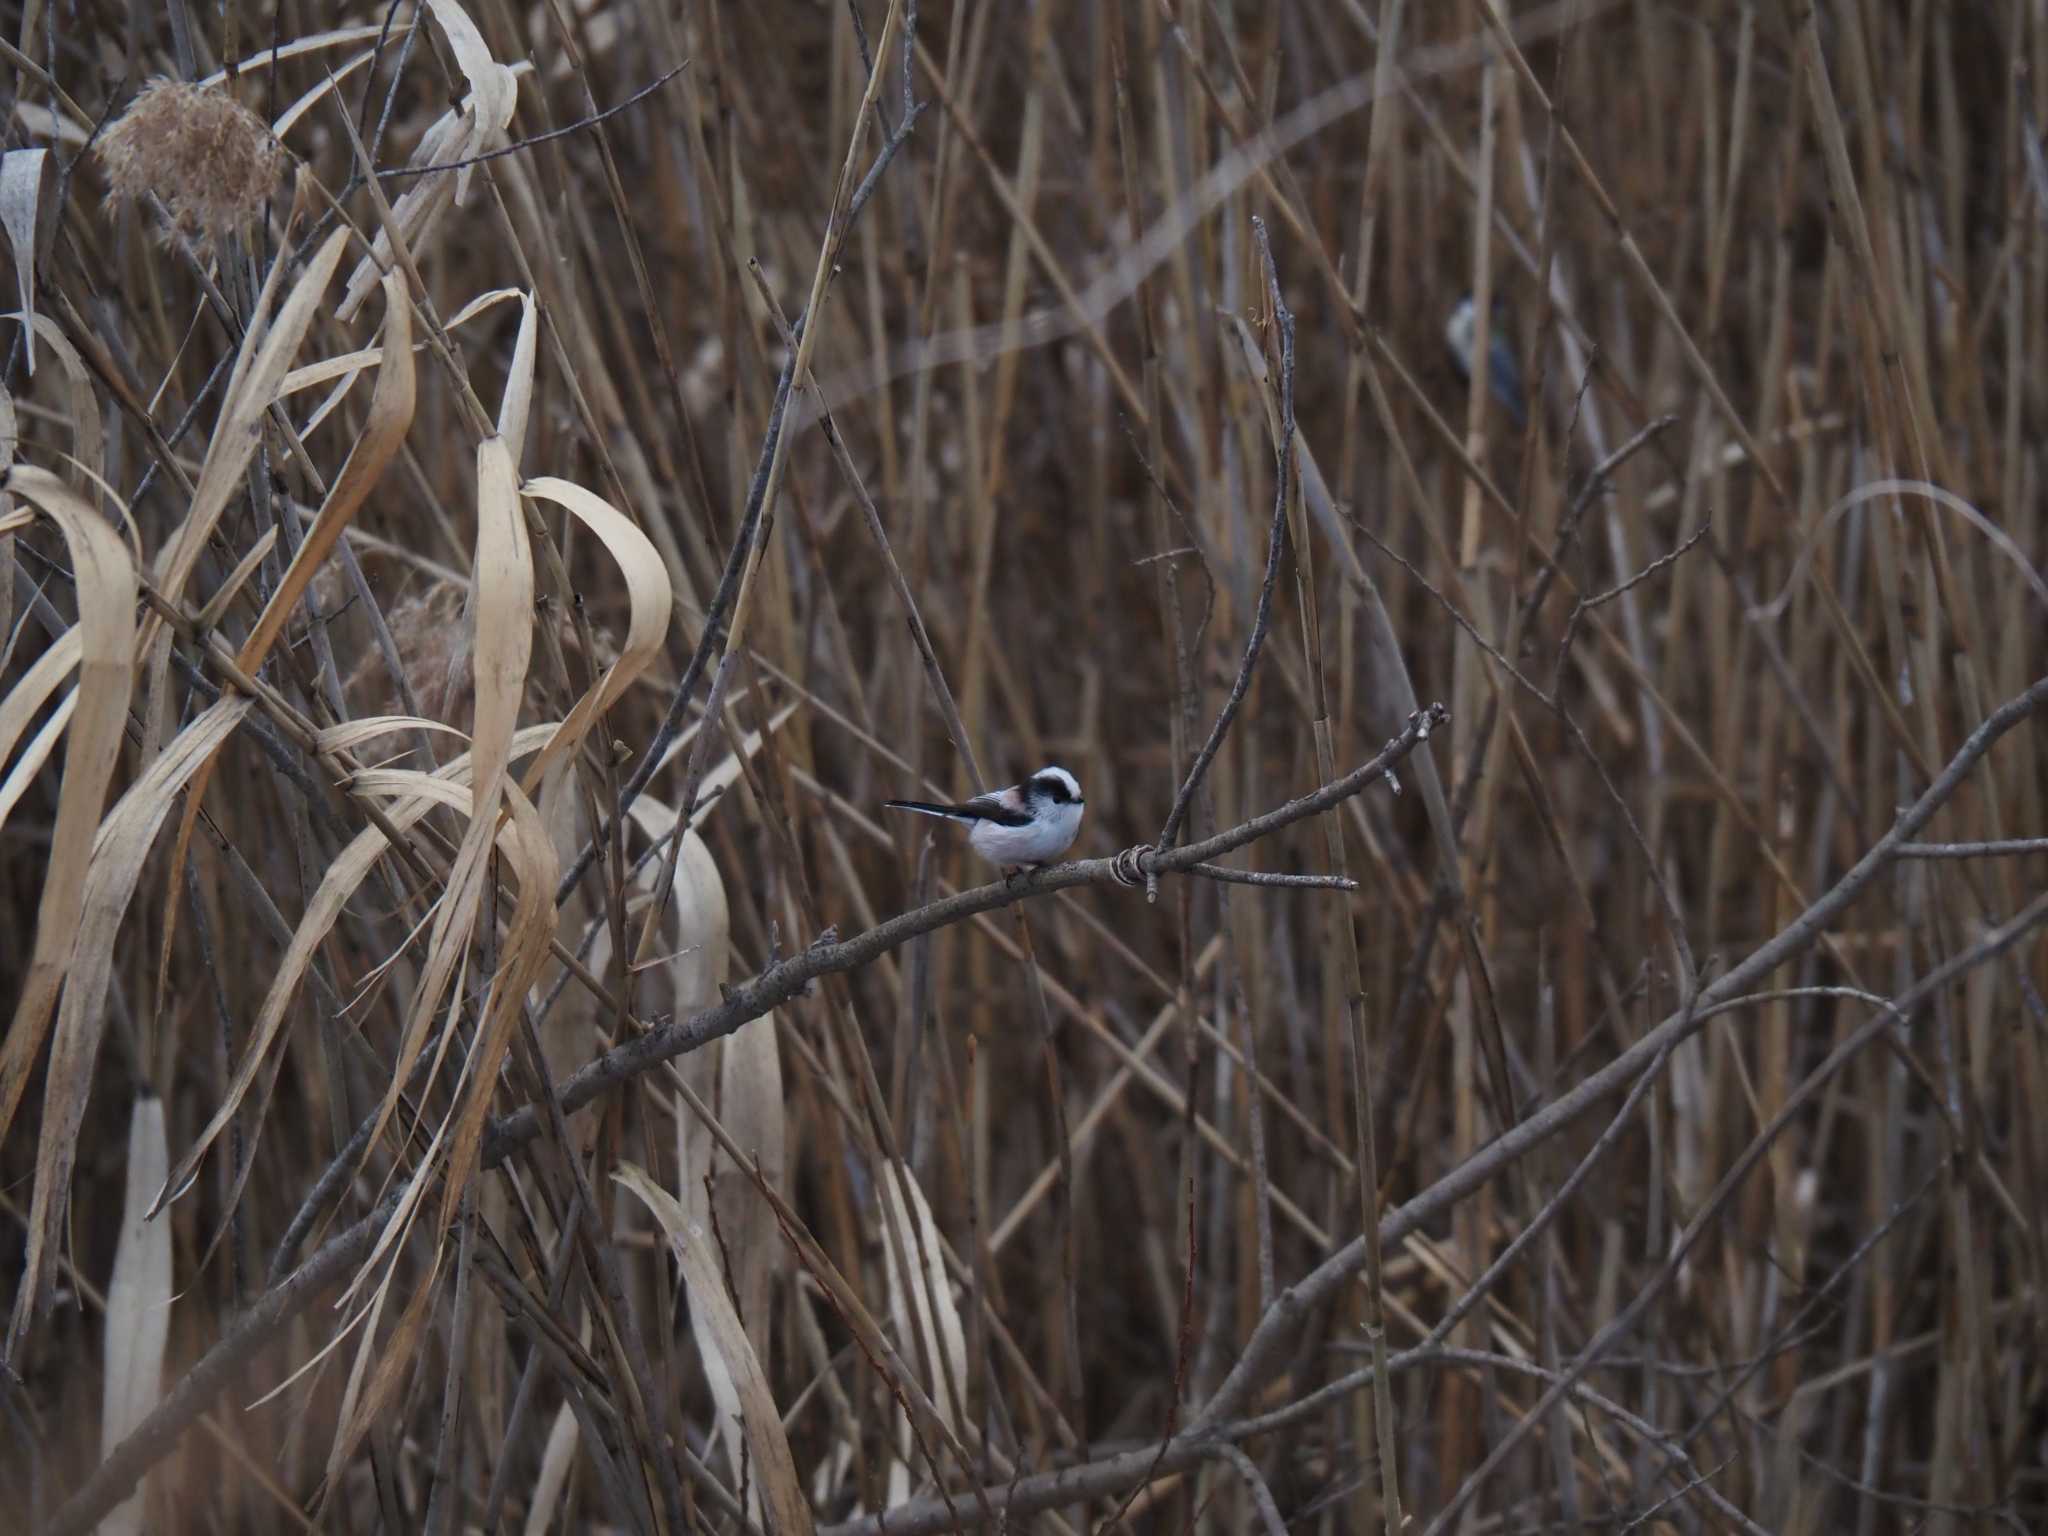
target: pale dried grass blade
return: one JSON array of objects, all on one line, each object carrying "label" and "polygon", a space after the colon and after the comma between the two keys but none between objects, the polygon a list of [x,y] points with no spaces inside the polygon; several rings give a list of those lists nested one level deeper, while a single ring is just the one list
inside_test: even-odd
[{"label": "pale dried grass blade", "polygon": [[[396,455],[410,427],[416,400],[414,359],[411,349],[411,307],[402,274],[393,273],[385,280],[385,322],[381,341],[392,362],[380,369],[368,419],[291,562],[237,655],[237,665],[252,676],[262,668],[294,609],[372,489]],[[167,890],[181,891],[191,836],[210,781],[214,759],[201,766],[185,801],[170,863]],[[276,534],[271,528],[206,607],[204,622],[210,625]],[[167,989],[181,903],[168,902],[157,976],[160,992]],[[277,394],[286,380],[270,380],[265,366],[257,370],[255,388]],[[325,282],[311,289],[303,310],[308,321]]]},{"label": "pale dried grass blade", "polygon": [[1711,1113],[1712,1091],[1702,1041],[1696,1036],[1681,1042],[1674,1052],[1671,1064],[1672,1146],[1672,1183],[1679,1213],[1687,1218],[1698,1210],[1722,1170],[1713,1164]]},{"label": "pale dried grass blade", "polygon": [[242,481],[259,443],[266,414],[276,399],[350,235],[345,227],[329,235],[267,325],[265,300],[289,263],[284,254],[276,260],[229,381],[188,514],[156,563],[159,585],[166,598],[178,601],[206,542]]},{"label": "pale dried grass blade", "polygon": [[[338,262],[350,231],[341,227],[328,237],[270,320],[268,302],[289,263],[289,251],[281,251],[273,264],[222,398],[221,408],[186,518],[154,563],[158,587],[167,600],[179,601],[204,548],[229,503],[241,486],[263,433],[265,417],[280,388]],[[164,729],[170,636],[161,619],[152,616],[144,631],[148,684],[144,721],[144,761],[152,757]]]},{"label": "pale dried grass blade", "polygon": [[[292,128],[353,73],[376,57],[375,51],[365,51],[346,61],[339,69],[333,70],[278,116],[271,126],[272,136],[282,143]],[[373,37],[379,29],[371,28]]]},{"label": "pale dried grass blade", "polygon": [[[74,625],[43,652],[6,696],[0,698],[0,766],[10,760],[20,737],[77,666],[83,651],[83,630]],[[0,789],[0,829],[5,827],[10,801],[6,791]]]},{"label": "pale dried grass blade", "polygon": [[386,1410],[410,1375],[419,1347],[421,1336],[431,1316],[430,1305],[440,1273],[443,1251],[437,1246],[431,1268],[419,1284],[391,1335],[381,1342],[377,1336],[377,1321],[388,1295],[396,1265],[388,1269],[369,1310],[371,1314],[356,1351],[338,1419],[339,1426],[332,1443],[317,1504],[323,1503],[372,1423]]},{"label": "pale dried grass blade", "polygon": [[[399,715],[379,715],[354,718],[320,730],[315,734],[318,748],[323,755],[352,751],[368,742],[392,735],[424,730],[468,739],[467,733],[448,723],[419,716]],[[358,775],[350,781],[352,789],[360,785],[362,776]]]},{"label": "pale dried grass blade", "polygon": [[[442,115],[427,130],[407,165],[416,170],[468,160],[502,144],[516,101],[518,76],[532,68],[526,61],[510,67],[496,63],[474,22],[455,0],[430,0],[430,7],[472,88],[460,104]],[[455,174],[419,176],[392,205],[392,222],[415,253],[450,204],[466,202],[474,165]],[[370,251],[353,270],[336,317],[346,322],[361,304],[379,275],[392,264],[393,246],[389,229],[379,229]]]},{"label": "pale dried grass blade", "polygon": [[1783,615],[1835,523],[1849,512],[1871,500],[1895,497],[1919,497],[1963,519],[2015,568],[2044,607],[2048,607],[2048,586],[2024,550],[1990,518],[1952,491],[1923,480],[1882,479],[1857,486],[1836,499],[1803,542],[1782,590],[1776,598],[1753,609],[1751,619],[1777,620]]},{"label": "pale dried grass blade", "polygon": [[[555,924],[552,889],[556,865],[544,826],[530,800],[510,781],[508,769],[533,646],[534,573],[512,444],[501,434],[477,444],[477,538],[472,589],[474,705],[471,754],[473,810],[429,938],[425,962],[410,1005],[396,1062],[376,1117],[373,1138],[389,1120],[473,935],[502,810],[512,815],[505,848],[521,890],[505,952],[468,1061],[470,1092],[454,1111],[443,1210],[453,1210],[479,1150],[486,1113],[514,1018],[545,961]],[[365,1276],[411,1223],[432,1152],[362,1270]],[[531,385],[532,347],[516,349],[502,414],[517,423]]]},{"label": "pale dried grass blade", "polygon": [[[753,1159],[760,1178],[779,1193],[787,1190],[788,1136],[777,1016],[772,1012],[720,1042],[717,1110],[732,1141]],[[751,1173],[727,1166],[713,1176],[714,1197],[730,1255],[735,1291],[749,1333],[765,1358],[771,1351],[774,1315],[770,1303],[771,1287],[784,1259],[779,1229],[774,1213],[755,1188]]]},{"label": "pale dried grass blade", "polygon": [[[35,273],[55,231],[52,206],[56,185],[56,165],[46,148],[11,149],[0,155],[0,228],[4,228],[13,255],[21,313],[35,315]],[[31,325],[26,337],[26,369],[32,377],[35,368],[34,329]]]},{"label": "pale dried grass blade", "polygon": [[[445,1229],[478,1162],[488,1111],[512,1031],[528,990],[546,958],[554,926],[552,891],[556,865],[537,811],[516,786],[507,785],[502,799],[509,813],[504,848],[521,890],[508,939],[505,962],[493,980],[482,1023],[465,1061],[456,1106],[439,1127],[396,1210],[343,1300],[344,1305],[389,1252],[394,1255],[378,1287],[378,1307],[392,1280],[396,1246],[410,1226],[427,1189],[440,1171],[443,1193],[440,1227]],[[326,1477],[329,1488],[369,1426],[410,1376],[433,1282],[432,1275],[415,1295],[384,1353],[359,1404],[354,1401],[375,1331],[365,1332],[340,1418],[345,1427],[332,1448]],[[436,1274],[444,1250],[436,1246]],[[394,1082],[403,1081],[404,1070],[394,1073]],[[478,816],[471,829],[487,822]]]},{"label": "pale dried grass blade", "polygon": [[[250,711],[252,700],[232,694],[222,698],[185,728],[107,815],[92,848],[76,929],[72,963],[64,988],[48,1069],[26,1257],[10,1330],[9,1356],[48,1301],[50,1254],[57,1241],[93,1071],[105,1025],[105,1001],[121,923],[155,838],[193,772]],[[9,1034],[10,1103],[20,1090],[13,1083],[15,1035]],[[74,733],[73,762],[81,749]]]},{"label": "pale dried grass blade", "polygon": [[[533,564],[517,490],[516,472],[503,438],[492,436],[477,446],[478,528],[473,592],[475,701],[471,751],[473,810],[430,934],[424,966],[408,1008],[399,1050],[377,1114],[373,1136],[381,1135],[471,941],[506,793],[508,762],[532,651]],[[521,918],[532,922],[530,909],[543,893],[522,881]],[[404,1209],[392,1221],[378,1251],[410,1220]]]},{"label": "pale dried grass blade", "polygon": [[546,1536],[574,1463],[580,1440],[580,1430],[573,1410],[565,1403],[558,1408],[546,1442],[523,1530],[524,1536]]},{"label": "pale dried grass blade", "polygon": [[500,1068],[528,994],[546,965],[557,923],[553,892],[559,869],[547,831],[534,804],[512,783],[503,792],[510,819],[502,842],[520,891],[504,950],[504,961],[492,984],[470,1064],[470,1090],[452,1139],[443,1197],[442,1224],[453,1221],[460,1196],[479,1159],[491,1100],[497,1085]]},{"label": "pale dried grass blade", "polygon": [[634,523],[601,497],[574,483],[554,477],[536,477],[522,488],[527,496],[556,503],[576,517],[600,540],[625,579],[629,606],[628,627],[617,658],[564,719],[559,742],[550,742],[523,778],[528,794],[535,794],[541,777],[552,762],[575,750],[599,718],[656,659],[671,618],[673,592],[655,546]]},{"label": "pale dried grass blade", "polygon": [[85,148],[91,140],[91,129],[57,110],[18,99],[15,110],[15,116],[29,135],[79,149]]},{"label": "pale dried grass blade", "polygon": [[[137,576],[129,550],[116,528],[53,475],[33,466],[16,466],[9,480],[12,488],[59,525],[72,562],[80,606],[77,699],[28,972],[0,1057],[0,1142],[4,1140],[42,1042],[51,1011],[69,965],[94,853],[93,841],[119,755],[132,686]],[[48,680],[39,663],[29,676]],[[52,664],[68,672],[68,660]]]},{"label": "pale dried grass blade", "polygon": [[445,329],[452,333],[477,316],[502,303],[514,300],[524,300],[527,296],[524,290],[513,286],[486,291],[465,304],[446,321]]},{"label": "pale dried grass blade", "polygon": [[[457,0],[427,0],[428,8],[440,26],[471,89],[463,104],[471,113],[478,145],[466,154],[489,147],[489,140],[501,135],[509,125],[516,102],[517,83],[512,70],[497,62],[477,25]],[[459,206],[466,203],[476,167],[468,166],[457,173],[454,200]]]},{"label": "pale dried grass blade", "polygon": [[904,1248],[900,1264],[894,1240],[885,1234],[884,1247],[892,1321],[902,1342],[903,1357],[927,1372],[927,1395],[957,1435],[968,1424],[965,1408],[958,1395],[966,1376],[965,1332],[944,1265],[942,1240],[925,1197],[909,1167],[899,1163],[879,1176],[877,1186],[892,1209],[894,1233],[900,1234]]},{"label": "pale dried grass blade", "polygon": [[784,1429],[764,1372],[724,1286],[715,1248],[703,1226],[691,1222],[674,1198],[637,1165],[627,1163],[612,1176],[645,1203],[669,1239],[680,1265],[693,1312],[707,1315],[718,1355],[730,1374],[771,1536],[803,1536],[813,1530],[812,1516],[801,1487]]},{"label": "pale dried grass blade", "polygon": [[[774,1216],[759,1196],[747,1171],[720,1157],[718,1143],[700,1115],[686,1112],[678,1117],[678,1202],[692,1226],[720,1231],[739,1317],[759,1358],[768,1358],[773,1334],[768,1295],[781,1244]],[[658,957],[640,966],[659,969],[663,987],[642,992],[679,1019],[717,1003],[730,969],[730,912],[724,884],[708,847],[696,831],[682,830]],[[734,1142],[759,1158],[764,1176],[780,1191],[787,1157],[779,1052],[772,1015],[735,1035],[681,1058],[676,1069],[698,1101],[711,1105]],[[739,1399],[711,1316],[693,1307],[690,1324],[718,1410],[714,1421],[734,1469],[744,1465]],[[643,794],[629,811],[637,826],[658,844],[675,832],[676,812]],[[651,862],[636,879],[640,902],[653,901],[662,865]],[[601,933],[595,949],[610,957],[609,933]]]},{"label": "pale dried grass blade", "polygon": [[[14,533],[34,522],[32,508],[15,505],[13,496],[0,488],[0,673],[7,669],[21,638],[14,625],[16,556]],[[13,462],[17,440],[12,395],[0,384],[0,487]],[[5,762],[5,752],[0,750],[0,764]]]},{"label": "pale dried grass blade", "polygon": [[[268,68],[278,62],[329,48],[377,39],[384,28],[378,24],[371,23],[329,30],[296,38],[274,47],[264,48],[237,61],[234,68],[237,75]],[[221,70],[207,76],[198,83],[207,87],[217,86],[229,79],[229,71]]]},{"label": "pale dried grass blade", "polygon": [[[167,1344],[173,1273],[170,1222],[148,1219],[148,1207],[165,1174],[168,1160],[163,1101],[152,1093],[136,1099],[131,1116],[124,1215],[106,1298],[104,1325],[106,1374],[103,1384],[101,1434],[102,1456],[111,1452],[156,1406],[162,1394],[162,1368]],[[147,1481],[100,1525],[101,1536],[141,1536],[144,1526]]]},{"label": "pale dried grass blade", "polygon": [[42,726],[0,786],[0,826],[4,824],[10,812],[52,754],[58,740],[71,719],[78,700],[77,689],[67,691],[63,700]]},{"label": "pale dried grass blade", "polygon": [[92,376],[80,354],[50,316],[15,311],[7,317],[20,321],[60,358],[68,388],[73,457],[76,461],[70,477],[76,488],[87,495],[103,482],[105,444],[102,415]]},{"label": "pale dried grass blade", "polygon": [[[449,177],[430,173],[411,179],[411,185],[391,205],[391,224],[402,233],[409,248],[415,249],[453,197]],[[450,109],[428,127],[408,164],[411,169],[423,169],[465,158],[472,152],[471,119],[466,109]],[[385,271],[394,266],[394,250],[389,227],[380,227],[374,238],[370,253],[361,258],[351,273],[335,317],[344,324],[352,318]]]},{"label": "pale dried grass blade", "polygon": [[476,631],[474,647],[475,703],[472,748],[479,821],[496,813],[495,798],[506,769],[508,754],[531,660],[533,633],[534,572],[532,555],[519,498],[516,467],[503,438],[492,437],[477,445],[478,527],[473,594]]},{"label": "pale dried grass blade", "polygon": [[364,371],[382,365],[383,347],[377,344],[301,366],[290,371],[279,386],[279,399],[285,399],[336,379],[350,384]]},{"label": "pale dried grass blade", "polygon": [[[600,1008],[595,998],[581,988],[571,987],[548,1008],[539,1009],[543,996],[533,999],[540,1014],[539,1036],[542,1055],[551,1080],[559,1081],[589,1060]],[[574,762],[559,758],[543,775],[536,800],[560,866],[576,858],[591,831],[584,793]],[[570,891],[558,915],[566,934],[590,931],[598,900],[580,883]],[[609,924],[598,920],[593,944],[604,950],[600,956],[594,948],[587,961],[595,974],[603,975],[610,960]],[[573,1130],[577,1155],[586,1155],[590,1126],[588,1117]]]},{"label": "pale dried grass blade", "polygon": [[[634,969],[642,973],[643,994],[654,1008],[681,1017],[716,1002],[729,970],[730,913],[723,883],[707,845],[693,828],[683,832],[657,954],[635,960]],[[671,835],[677,819],[673,810],[644,793],[628,810],[631,821],[657,843]],[[663,860],[650,858],[634,878],[629,918],[636,923],[655,900]],[[690,1078],[709,1059],[709,1050],[691,1053],[677,1065],[691,1083],[709,1095],[715,1083],[715,1073],[700,1083]],[[612,958],[611,932],[601,926],[592,942],[591,965],[601,970]],[[682,1198],[693,1215],[700,1215],[686,1191]]]},{"label": "pale dried grass blade", "polygon": [[426,802],[459,810],[466,817],[471,813],[473,798],[465,782],[450,783],[439,775],[427,775],[416,769],[387,767],[366,769],[353,776],[349,782],[350,792],[365,798],[390,798],[407,800],[413,803]]},{"label": "pale dried grass blade", "polygon": [[[671,988],[670,1003],[679,1016],[716,1003],[729,973],[730,909],[723,881],[708,847],[693,827],[683,830],[666,918],[672,949],[663,967]],[[675,831],[676,814],[672,808],[643,794],[628,811],[634,822],[658,843]],[[635,882],[642,891],[652,896],[660,865],[651,862]]]},{"label": "pale dried grass blade", "polygon": [[[280,959],[237,1070],[211,1120],[179,1160],[157,1197],[157,1209],[183,1193],[210,1145],[234,1116],[283,1026],[292,1001],[317,950],[339,918],[344,906],[390,847],[382,831],[374,826],[365,829],[331,864],[309,903],[284,956]],[[467,813],[469,798],[443,797],[438,786],[465,784],[470,774],[470,759],[466,753],[428,776],[414,773],[379,784],[375,773],[363,773],[351,784],[352,793],[401,796],[387,813],[392,826],[402,834],[438,804],[452,804]],[[514,739],[514,752],[528,752],[557,728],[548,725],[529,728]]]},{"label": "pale dried grass blade", "polygon": [[535,357],[537,341],[536,308],[531,294],[523,291],[519,295],[521,315],[498,418],[498,435],[504,441],[507,457],[515,471],[521,460],[533,394]]},{"label": "pale dried grass blade", "polygon": [[238,594],[269,556],[277,541],[278,528],[274,525],[263,531],[212,595],[194,616],[194,627],[203,632],[216,628]]},{"label": "pale dried grass blade", "polygon": [[403,275],[395,271],[384,279],[385,319],[380,341],[383,357],[367,420],[291,564],[237,658],[246,671],[261,665],[307,587],[396,455],[412,423],[417,396],[412,337],[412,310]]}]

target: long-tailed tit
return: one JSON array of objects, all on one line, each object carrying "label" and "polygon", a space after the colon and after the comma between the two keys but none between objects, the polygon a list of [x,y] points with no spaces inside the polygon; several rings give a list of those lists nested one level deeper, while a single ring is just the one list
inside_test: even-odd
[{"label": "long-tailed tit", "polygon": [[1073,775],[1062,767],[1048,766],[1016,785],[954,805],[893,799],[884,805],[967,824],[970,846],[984,858],[1002,867],[1045,864],[1059,857],[1076,839],[1086,806],[1079,785]]},{"label": "long-tailed tit", "polygon": [[[1521,372],[1509,331],[1509,316],[1504,304],[1496,300],[1492,307],[1487,354],[1487,370],[1489,389],[1518,432],[1526,426],[1527,409]],[[1458,370],[1467,380],[1471,377],[1476,329],[1476,307],[1473,295],[1467,294],[1454,309],[1445,325],[1445,339]]]}]

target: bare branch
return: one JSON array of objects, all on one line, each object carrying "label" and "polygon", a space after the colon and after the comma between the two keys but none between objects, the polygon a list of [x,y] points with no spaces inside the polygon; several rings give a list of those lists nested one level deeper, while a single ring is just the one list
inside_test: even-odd
[{"label": "bare branch", "polygon": [[1920,859],[1966,859],[2026,855],[2048,853],[2048,838],[2034,838],[1971,842],[1943,843],[1909,843],[1898,850],[1898,857]]},{"label": "bare branch", "polygon": [[[728,992],[720,1005],[616,1046],[556,1086],[547,1109],[532,1104],[494,1121],[485,1136],[484,1165],[494,1168],[516,1149],[542,1133],[549,1113],[570,1114],[664,1062],[726,1036],[800,994],[825,975],[855,970],[922,934],[1031,897],[1084,886],[1121,885],[1114,858],[1072,862],[956,894],[894,917],[846,941],[812,945]],[[333,1238],[286,1281],[268,1290],[57,1513],[49,1536],[81,1536],[123,1499],[257,1350],[366,1256],[398,1202],[401,1186],[369,1214]],[[1324,811],[1369,787],[1422,744],[1446,717],[1440,705],[1419,714],[1373,759],[1342,778],[1198,844],[1138,853],[1135,862],[1146,876],[1182,873]]]},{"label": "bare branch", "polygon": [[1294,406],[1294,318],[1282,299],[1264,222],[1254,216],[1253,229],[1266,269],[1269,302],[1280,338],[1281,400],[1281,431],[1276,456],[1276,492],[1265,566],[1246,651],[1227,697],[1209,733],[1190,766],[1159,836],[1159,846],[1171,848],[1195,793],[1228,732],[1243,701],[1270,626],[1272,598],[1287,539],[1287,512],[1295,427]]}]

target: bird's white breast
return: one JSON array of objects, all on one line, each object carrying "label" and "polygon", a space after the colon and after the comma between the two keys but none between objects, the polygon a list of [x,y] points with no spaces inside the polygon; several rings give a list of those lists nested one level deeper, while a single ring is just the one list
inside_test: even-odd
[{"label": "bird's white breast", "polygon": [[1079,802],[1044,806],[1033,823],[1019,827],[1004,826],[987,820],[975,823],[970,833],[970,844],[983,858],[1005,866],[1044,863],[1057,858],[1071,845],[1077,835],[1085,807]]}]

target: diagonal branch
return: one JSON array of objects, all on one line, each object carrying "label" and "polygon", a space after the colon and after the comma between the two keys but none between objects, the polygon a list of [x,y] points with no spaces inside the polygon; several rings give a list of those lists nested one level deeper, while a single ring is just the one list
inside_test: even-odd
[{"label": "diagonal branch", "polygon": [[1287,539],[1287,512],[1295,430],[1294,403],[1294,318],[1282,298],[1264,223],[1254,216],[1253,227],[1267,275],[1269,302],[1279,336],[1280,368],[1280,439],[1276,452],[1276,493],[1265,567],[1245,653],[1226,700],[1181,784],[1159,838],[1161,847],[1171,847],[1192,803],[1193,797],[1230,728],[1246,694],[1270,626],[1272,600]]},{"label": "diagonal branch", "polygon": [[[2019,724],[2048,707],[2048,676],[1996,709],[1969,737],[1927,790],[1839,881],[1771,939],[1699,992],[1688,1006],[1671,1015],[1569,1091],[1531,1115],[1381,1220],[1381,1242],[1396,1242],[1442,1216],[1481,1186],[1631,1082],[1665,1049],[1701,1027],[1715,1005],[1756,989],[1771,972],[1817,942],[1825,930],[1899,857],[1901,849],[1934,817],[1993,744]],[[1287,1355],[1299,1321],[1364,1265],[1366,1245],[1361,1235],[1278,1296],[1200,1422],[1212,1423],[1236,1413]]]},{"label": "diagonal branch", "polygon": [[[1085,886],[1129,886],[1133,867],[1140,878],[1181,873],[1280,831],[1364,791],[1424,744],[1447,716],[1440,705],[1418,713],[1380,753],[1350,774],[1200,843],[1163,851],[1142,847],[1108,858],[1072,862],[953,895],[897,916],[845,941],[814,944],[726,993],[720,1005],[619,1044],[554,1087],[561,1114],[574,1112],[658,1065],[729,1034],[802,993],[822,976],[858,969],[923,934],[1034,896]],[[354,1268],[374,1245],[400,1195],[395,1190],[377,1208],[331,1239],[286,1280],[272,1288],[197,1362],[171,1394],[96,1468],[83,1487],[58,1510],[44,1536],[83,1536],[134,1487],[267,1342]],[[532,1104],[492,1122],[485,1136],[483,1166],[493,1167],[544,1130],[543,1110]]]},{"label": "diagonal branch", "polygon": [[[729,992],[721,1005],[616,1046],[556,1087],[563,1113],[573,1112],[656,1065],[736,1030],[830,973],[854,970],[922,934],[1033,896],[1084,886],[1128,885],[1149,876],[1180,873],[1318,814],[1361,792],[1422,745],[1445,714],[1436,706],[1418,714],[1382,752],[1348,775],[1200,843],[1162,851],[1141,846],[1118,856],[1059,865],[1017,880],[969,890],[899,915],[845,941],[812,945]],[[1436,1219],[1634,1079],[1669,1047],[1700,1027],[1716,1005],[1741,996],[1808,947],[1887,870],[1948,801],[1998,740],[2048,708],[2048,676],[1999,706],[1975,729],[1927,789],[1843,877],[1783,929],[1607,1064],[1381,1219],[1379,1241],[1395,1243]],[[266,1292],[54,1516],[46,1536],[83,1536],[128,1493],[263,1345],[350,1271],[380,1233],[394,1196],[328,1242],[286,1281]],[[1020,1482],[1019,1489],[1047,1482],[1045,1508],[1123,1489],[1150,1473],[1181,1469],[1211,1454],[1199,1437],[1233,1418],[1287,1358],[1301,1320],[1363,1268],[1367,1244],[1361,1235],[1275,1298],[1227,1378],[1185,1438]],[[492,1167],[541,1131],[539,1112],[531,1105],[493,1122],[485,1140],[484,1163]],[[2038,902],[1996,935],[2007,945],[2044,916]],[[890,1519],[891,1533],[948,1528]],[[1925,1003],[1935,977],[1898,1005]],[[1979,960],[1997,951],[1989,939],[1971,952]]]}]

